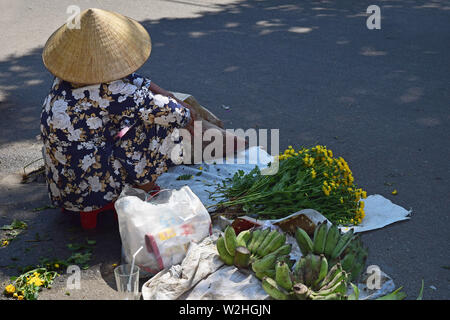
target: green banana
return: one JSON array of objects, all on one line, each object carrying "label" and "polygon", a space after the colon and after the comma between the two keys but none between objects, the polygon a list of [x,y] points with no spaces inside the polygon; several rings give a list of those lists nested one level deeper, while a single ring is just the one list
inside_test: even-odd
[{"label": "green banana", "polygon": [[342,272],[342,268],[340,264],[341,263],[337,263],[329,270],[326,276],[323,280],[320,285],[320,287],[322,287],[326,285],[332,281],[335,277],[335,276],[341,272]]},{"label": "green banana", "polygon": [[251,251],[253,254],[257,254],[257,250],[260,245],[264,240],[267,235],[269,234],[270,230],[270,229],[266,228],[268,229],[263,230],[259,236],[256,240],[253,247]]},{"label": "green banana", "polygon": [[252,263],[252,269],[255,273],[258,272],[262,272],[265,270],[271,269],[274,268],[276,261],[277,256],[272,254],[270,254]]},{"label": "green banana", "polygon": [[356,281],[358,280],[360,275],[361,275],[362,270],[364,269],[365,265],[364,263],[359,262],[358,264],[354,265],[350,272],[350,280],[352,281]]},{"label": "green banana", "polygon": [[276,283],[282,287],[284,289],[291,292],[293,284],[292,281],[290,277],[290,272],[289,268],[287,264],[283,262],[278,262],[276,265],[275,270],[276,274],[275,275],[275,279]]},{"label": "green banana", "polygon": [[314,283],[313,282],[313,287],[317,287],[322,281],[326,276],[328,272],[328,262],[325,256],[324,255],[320,255],[320,267],[318,275]]},{"label": "green banana", "polygon": [[282,255],[277,257],[277,262],[285,262],[288,266],[290,270],[293,266],[296,260],[290,259],[290,255]]},{"label": "green banana", "polygon": [[282,246],[286,241],[286,235],[283,233],[277,232],[276,236],[272,239],[268,245],[262,250],[261,255],[262,256],[264,256],[272,252],[273,252]]},{"label": "green banana", "polygon": [[234,256],[235,255],[236,245],[237,247],[236,235],[233,227],[229,226],[227,226],[224,232],[225,244],[225,246],[228,252],[231,256]]},{"label": "green banana", "polygon": [[234,265],[239,268],[248,268],[250,261],[250,251],[244,246],[239,246],[237,247],[236,247],[234,259]]},{"label": "green banana", "polygon": [[326,239],[326,245],[325,243],[324,253],[327,258],[330,258],[332,253],[338,242],[340,237],[340,231],[337,225],[333,224],[328,231]]},{"label": "green banana", "polygon": [[312,252],[313,250],[313,243],[306,231],[298,227],[295,234],[295,238],[298,245],[301,251],[302,255],[307,255],[307,254]]},{"label": "green banana", "polygon": [[270,269],[260,272],[255,272],[255,276],[260,280],[261,280],[266,276],[272,278],[272,279],[275,278],[276,274],[276,273],[275,269]]},{"label": "green banana", "polygon": [[295,297],[299,300],[305,300],[309,298],[311,294],[311,292],[307,286],[300,282],[301,283],[295,283],[297,284],[293,285],[293,290]]},{"label": "green banana", "polygon": [[331,259],[335,259],[338,258],[347,247],[353,239],[354,231],[354,229],[352,228],[341,236],[338,242],[331,255]]},{"label": "green banana", "polygon": [[277,284],[275,280],[271,278],[266,276],[267,277],[263,277],[262,282],[262,286],[263,288],[266,292],[268,294],[273,298],[277,300],[288,300],[290,297],[289,293],[285,291],[282,287]]},{"label": "green banana", "polygon": [[273,254],[277,256],[287,255],[290,254],[292,248],[292,244],[287,244],[283,245],[274,251],[269,254]]},{"label": "green banana", "polygon": [[313,262],[311,258],[312,254],[308,254],[308,256],[300,258],[303,259],[305,259],[305,265],[302,271],[304,279],[304,284],[308,286],[309,287],[311,286],[314,278],[314,271],[312,266],[313,264]]},{"label": "green banana", "polygon": [[252,235],[252,233],[248,230],[244,230],[246,231],[241,231],[237,236],[236,238],[237,246],[242,246],[247,247],[247,244],[250,239]]},{"label": "green banana", "polygon": [[261,243],[256,250],[256,254],[261,257],[264,256],[262,253],[267,247],[270,242],[278,235],[278,232],[275,230],[273,230],[269,232],[269,233]]},{"label": "green banana", "polygon": [[323,296],[318,296],[312,295],[312,300],[342,300],[344,296],[342,294],[338,293],[334,293],[329,295]]},{"label": "green banana", "polygon": [[327,295],[338,292],[342,294],[345,294],[347,289],[346,286],[346,282],[345,280],[341,280],[333,285],[332,287],[328,288],[324,288],[319,290],[316,294],[317,295]]},{"label": "green banana", "polygon": [[354,261],[355,263],[355,257],[356,259],[354,252],[350,252],[345,256],[341,262],[342,268],[345,270],[350,271],[353,267]]},{"label": "green banana", "polygon": [[217,241],[216,246],[218,252],[221,259],[225,264],[229,265],[233,265],[234,261],[234,258],[228,252],[225,246],[225,239],[221,236],[220,236]]},{"label": "green banana", "polygon": [[328,228],[327,221],[323,221],[316,229],[314,234],[313,247],[313,253],[316,254],[320,254],[324,253],[324,251],[328,230]]},{"label": "green banana", "polygon": [[302,257],[303,258],[300,258],[294,266],[293,272],[294,278],[295,278],[297,282],[304,283],[305,281],[303,272],[305,268],[306,261],[307,260]]},{"label": "green banana", "polygon": [[252,231],[251,234],[252,234],[250,242],[247,247],[250,251],[251,252],[253,253],[253,248],[255,243],[257,239],[260,235],[262,231],[262,230],[257,229],[259,230]]},{"label": "green banana", "polygon": [[342,271],[335,275],[335,276],[330,282],[326,283],[325,283],[321,286],[320,290],[326,290],[331,288],[341,281],[343,281],[347,282],[348,277],[346,272],[342,270]]},{"label": "green banana", "polygon": [[320,271],[321,265],[321,257],[318,255],[311,255],[310,259],[312,260],[312,264],[311,264],[313,272],[313,277],[315,280],[318,276]]}]

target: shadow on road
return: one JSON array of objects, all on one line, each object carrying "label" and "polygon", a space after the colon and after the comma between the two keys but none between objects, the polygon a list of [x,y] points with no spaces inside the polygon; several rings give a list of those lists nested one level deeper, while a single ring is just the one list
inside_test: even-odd
[{"label": "shadow on road", "polygon": [[[450,178],[448,172],[439,172],[443,159],[448,159],[450,154],[438,146],[448,144],[450,115],[448,111],[450,66],[447,58],[450,50],[449,25],[450,1],[378,1],[382,11],[382,30],[375,31],[366,29],[368,1],[288,1],[284,0],[251,1],[222,6],[220,11],[206,13],[198,18],[149,20],[141,21],[152,37],[153,47],[150,59],[138,72],[149,77],[164,88],[193,95],[222,119],[228,128],[280,128],[281,147],[324,143],[348,160],[357,180],[371,193],[391,193],[385,182],[394,183],[403,195],[395,200],[400,204],[435,217],[432,222],[419,215],[407,223],[386,230],[386,239],[396,234],[400,246],[387,253],[380,247],[374,248],[375,256],[389,265],[386,256],[404,261],[408,259],[405,254],[411,235],[420,229],[423,234],[434,232],[437,238],[448,238],[448,234],[435,230],[439,219],[447,219],[443,213],[448,207],[445,181]],[[36,48],[22,56],[12,56],[0,62],[0,123],[1,129],[0,146],[34,139],[39,133],[39,118],[42,103],[51,84],[52,77],[43,66],[41,59],[42,48]],[[53,241],[39,243],[26,253],[32,234],[11,243],[9,247],[0,249],[3,261],[19,255],[29,264],[42,254],[67,254],[66,243],[88,237],[79,227],[77,219],[61,216],[56,209],[32,214],[31,207],[48,204],[43,184],[37,192],[38,197],[30,202],[24,210],[22,203],[31,187],[25,186],[8,189],[10,200],[0,205],[3,224],[9,223],[12,216],[27,219],[34,232],[48,233]],[[113,262],[120,258],[120,238],[114,221],[110,221],[96,234],[98,253],[95,259],[99,262]],[[409,273],[410,263],[389,271],[394,277]],[[17,275],[15,268],[2,268],[0,272],[6,276]],[[408,284],[404,275],[405,288],[417,293],[416,284]],[[20,256],[15,265],[24,266]],[[403,228],[403,235],[398,234],[398,228]],[[422,261],[420,266],[427,269],[426,263]]]}]

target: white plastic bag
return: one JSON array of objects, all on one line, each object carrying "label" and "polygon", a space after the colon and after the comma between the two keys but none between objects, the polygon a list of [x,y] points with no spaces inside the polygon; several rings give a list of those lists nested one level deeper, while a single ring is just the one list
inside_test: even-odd
[{"label": "white plastic bag", "polygon": [[178,190],[163,190],[153,197],[149,197],[146,193],[139,189],[129,188],[124,189],[115,205],[118,216],[124,263],[131,263],[133,254],[142,246],[145,248],[136,255],[135,262],[141,269],[143,276],[153,275],[161,270],[182,262],[191,241],[199,242],[211,233],[211,220],[208,212],[197,196],[193,193],[189,187],[185,186]]}]

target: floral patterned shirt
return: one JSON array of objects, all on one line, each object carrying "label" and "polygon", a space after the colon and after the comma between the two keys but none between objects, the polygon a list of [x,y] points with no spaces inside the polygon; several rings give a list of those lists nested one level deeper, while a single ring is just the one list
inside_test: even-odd
[{"label": "floral patterned shirt", "polygon": [[41,133],[45,148],[44,157],[46,169],[46,176],[50,197],[54,205],[73,211],[91,211],[101,208],[117,198],[125,185],[140,185],[155,181],[157,177],[174,164],[169,156],[173,149],[182,140],[176,130],[185,126],[190,120],[190,111],[179,104],[172,98],[153,93],[149,90],[150,80],[134,73],[124,78],[113,82],[75,88],[71,83],[55,78],[50,92],[44,102],[41,117]]}]

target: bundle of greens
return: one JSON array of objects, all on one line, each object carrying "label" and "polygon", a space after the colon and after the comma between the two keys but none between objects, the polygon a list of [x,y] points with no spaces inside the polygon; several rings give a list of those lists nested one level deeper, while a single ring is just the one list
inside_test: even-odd
[{"label": "bundle of greens", "polygon": [[337,158],[333,157],[333,152],[324,146],[318,145],[310,149],[302,148],[297,151],[290,146],[284,153],[278,156],[279,164],[279,171],[273,175],[262,175],[258,166],[246,175],[243,171],[238,171],[232,178],[226,180],[215,189],[214,196],[223,198],[213,206],[220,210],[236,207],[248,214],[255,214],[266,219],[275,219],[284,217],[302,209],[311,208],[320,212],[333,223],[345,225],[356,225],[361,223],[364,216],[364,202],[360,200],[366,198],[366,192],[356,187],[352,173],[342,157]]}]

